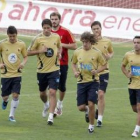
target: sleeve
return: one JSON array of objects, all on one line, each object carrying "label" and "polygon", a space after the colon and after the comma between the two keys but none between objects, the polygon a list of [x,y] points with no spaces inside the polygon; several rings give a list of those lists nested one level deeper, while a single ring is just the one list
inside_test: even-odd
[{"label": "sleeve", "polygon": [[37,50],[38,46],[38,40],[35,38],[34,38],[31,43],[29,47],[28,48],[29,51],[36,50]]},{"label": "sleeve", "polygon": [[71,62],[74,64],[76,64],[78,62],[77,55],[77,51],[75,50],[72,56]]},{"label": "sleeve", "polygon": [[123,58],[122,62],[123,63],[121,64],[126,66],[128,64],[127,53],[126,53]]},{"label": "sleeve", "polygon": [[[76,41],[73,34],[72,35],[71,31],[67,30],[66,33],[67,39],[69,43],[75,43]],[[62,41],[62,43],[63,43],[63,42]]]},{"label": "sleeve", "polygon": [[98,61],[101,65],[105,65],[107,62],[104,58],[102,54],[99,52],[98,53]]},{"label": "sleeve", "polygon": [[113,52],[113,48],[111,40],[109,40],[108,52],[111,53]]},{"label": "sleeve", "polygon": [[23,43],[23,45],[21,53],[23,57],[26,57],[27,55],[27,49],[25,43]]}]

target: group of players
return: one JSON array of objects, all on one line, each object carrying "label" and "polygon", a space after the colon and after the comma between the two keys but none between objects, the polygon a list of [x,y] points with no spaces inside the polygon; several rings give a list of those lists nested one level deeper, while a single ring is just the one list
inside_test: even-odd
[{"label": "group of players", "polygon": [[[11,107],[10,109],[9,120],[12,122],[16,122],[15,117],[15,111],[18,106],[19,102],[19,98],[21,86],[22,76],[22,70],[26,64],[29,55],[30,56],[37,55],[37,80],[40,94],[40,98],[44,104],[42,115],[44,117],[46,117],[48,112],[49,112],[47,121],[48,125],[52,125],[54,122],[54,117],[57,115],[62,115],[63,101],[65,95],[66,89],[66,84],[68,68],[68,49],[75,50],[71,59],[72,67],[74,75],[77,79],[77,104],[79,111],[85,112],[85,119],[88,124],[89,122],[88,130],[89,134],[94,132],[94,118],[98,119],[97,120],[97,127],[102,127],[103,117],[105,106],[105,95],[109,79],[109,66],[108,61],[112,58],[114,54],[112,44],[110,40],[102,36],[102,29],[100,21],[94,21],[91,25],[91,29],[93,34],[86,31],[81,35],[80,40],[82,43],[81,47],[77,48],[76,41],[73,36],[71,32],[67,29],[60,25],[61,16],[58,12],[54,12],[50,14],[50,19],[44,19],[42,22],[42,27],[43,31],[34,38],[29,47],[26,51],[26,46],[24,42],[18,39],[17,34],[17,29],[13,26],[8,26],[7,33],[8,37],[0,42],[0,46],[1,60],[0,64],[1,74],[1,95],[3,100],[2,105],[2,109],[5,110],[7,106],[9,99],[9,95],[13,94],[12,95]],[[125,75],[130,79],[129,87],[130,101],[134,112],[137,112],[137,123],[134,131],[131,136],[137,137],[140,130],[140,75],[134,71],[140,70],[140,65],[139,61],[140,55],[140,37],[136,36],[133,41],[134,43],[134,50],[126,53],[122,62],[122,70]],[[57,101],[56,94],[58,88],[59,90],[59,98]],[[97,104],[97,108],[95,112],[95,104]],[[20,56],[22,55],[23,59],[21,61]],[[129,65],[129,68],[127,69],[126,65]]]}]

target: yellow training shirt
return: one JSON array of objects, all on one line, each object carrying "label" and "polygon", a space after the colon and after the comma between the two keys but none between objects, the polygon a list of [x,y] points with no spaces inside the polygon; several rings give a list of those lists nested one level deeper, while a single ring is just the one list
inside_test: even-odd
[{"label": "yellow training shirt", "polygon": [[21,58],[20,60],[21,54],[24,57],[28,56],[27,55],[27,51],[26,46],[24,42],[20,40],[16,40],[18,41],[14,43],[10,43],[9,40],[10,39],[5,39],[1,41],[0,42],[0,47],[1,59],[1,63],[4,63],[6,67],[6,69],[1,69],[1,77],[4,78],[19,77],[21,76],[21,72],[18,71],[18,68],[21,62]]},{"label": "yellow training shirt", "polygon": [[130,89],[140,89],[140,55],[136,54],[134,50],[132,51],[130,51],[126,53],[123,59],[122,64],[129,67],[130,70],[133,75],[128,86]]},{"label": "yellow training shirt", "polygon": [[[102,39],[98,40],[98,42],[92,46],[95,47],[97,49],[99,49],[103,55],[104,57],[104,54],[111,53],[113,52],[113,49],[112,44],[110,39],[106,38],[103,37]],[[109,73],[109,65],[107,62],[107,69],[100,73],[101,74]]]},{"label": "yellow training shirt", "polygon": [[101,65],[105,65],[106,63],[106,62],[100,52],[101,51],[99,51],[95,49],[85,50],[81,47],[74,51],[74,53],[72,59],[72,63],[77,64],[78,70],[80,72],[80,76],[77,78],[77,82],[79,83],[83,83],[90,82],[95,81],[93,80],[99,81],[99,76],[98,74],[94,76],[92,75],[91,70],[97,70],[98,68],[99,63]]},{"label": "yellow training shirt", "polygon": [[52,32],[50,36],[46,36],[42,34],[44,33],[40,33],[40,34],[36,36],[34,40],[32,42],[28,50],[30,51],[35,50],[40,50],[44,48],[45,45],[48,49],[49,50],[45,53],[41,53],[37,55],[37,68],[38,66],[37,71],[39,73],[49,73],[60,69],[59,62],[57,56],[58,48],[60,48],[60,39],[59,35],[53,33]]}]

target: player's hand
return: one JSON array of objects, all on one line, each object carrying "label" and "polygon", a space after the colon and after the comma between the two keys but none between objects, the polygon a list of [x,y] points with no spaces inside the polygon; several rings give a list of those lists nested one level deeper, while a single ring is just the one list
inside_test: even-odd
[{"label": "player's hand", "polygon": [[60,60],[62,57],[61,53],[57,53],[57,58]]},{"label": "player's hand", "polygon": [[1,63],[0,65],[0,69],[4,69],[5,65],[6,64]]},{"label": "player's hand", "polygon": [[22,63],[20,64],[18,69],[23,69],[24,68],[24,64]]},{"label": "player's hand", "polygon": [[111,57],[111,56],[108,52],[107,54],[103,54],[106,60],[108,61]]},{"label": "player's hand", "polygon": [[92,75],[94,75],[98,74],[98,71],[96,70],[91,70]]},{"label": "player's hand", "polygon": [[77,71],[75,72],[74,73],[75,78],[77,78],[80,74],[81,73]]},{"label": "player's hand", "polygon": [[43,53],[47,52],[48,47],[44,45],[42,49],[38,51],[40,52],[38,53]]},{"label": "player's hand", "polygon": [[131,72],[129,72],[126,74],[127,78],[131,78],[133,76]]}]

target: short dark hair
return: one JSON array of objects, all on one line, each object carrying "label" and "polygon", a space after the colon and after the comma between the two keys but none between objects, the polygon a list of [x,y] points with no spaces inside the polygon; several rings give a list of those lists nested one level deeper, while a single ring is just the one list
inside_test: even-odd
[{"label": "short dark hair", "polygon": [[95,21],[91,24],[91,29],[92,27],[92,26],[99,25],[102,29],[101,23],[99,21]]},{"label": "short dark hair", "polygon": [[50,19],[44,19],[42,22],[42,27],[46,24],[51,26],[52,28],[52,24]]},{"label": "short dark hair", "polygon": [[92,45],[96,43],[97,42],[94,35],[87,31],[81,34],[81,36],[80,41],[87,40],[85,41],[90,41]]},{"label": "short dark hair", "polygon": [[58,16],[59,20],[61,20],[61,15],[57,12],[52,12],[50,15],[50,19],[52,15],[53,16]]},{"label": "short dark hair", "polygon": [[140,36],[135,36],[133,39],[133,40],[137,38],[138,39],[140,39]]},{"label": "short dark hair", "polygon": [[15,26],[9,26],[7,29],[7,34],[17,34],[17,28],[16,30]]}]

